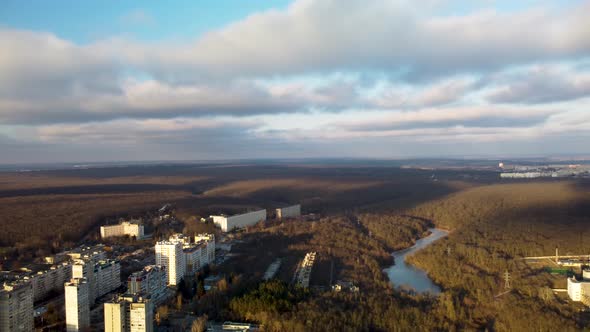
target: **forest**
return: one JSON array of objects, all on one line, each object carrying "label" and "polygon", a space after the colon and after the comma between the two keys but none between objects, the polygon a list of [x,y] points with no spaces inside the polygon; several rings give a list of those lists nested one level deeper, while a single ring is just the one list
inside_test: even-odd
[{"label": "forest", "polygon": [[[287,284],[261,284],[253,279],[249,285],[246,281],[252,272],[245,268],[235,292],[224,301],[216,301],[220,306],[214,309],[208,307],[206,297],[194,307],[197,311],[222,318],[239,319],[261,323],[270,331],[324,331],[328,330],[351,331],[479,330],[512,331],[532,330],[547,331],[573,331],[587,327],[588,317],[564,297],[556,296],[551,289],[555,287],[556,277],[541,269],[527,265],[521,258],[527,255],[550,255],[557,245],[566,252],[584,252],[583,232],[590,218],[587,208],[590,198],[587,185],[578,182],[554,181],[482,185],[470,187],[452,194],[405,209],[393,209],[376,213],[362,212],[327,218],[310,224],[290,223],[251,229],[243,236],[259,238],[259,251],[269,253],[270,257],[262,259],[265,263],[253,270],[260,270],[276,256],[300,255],[309,250],[318,251],[320,256],[335,262],[337,278],[355,281],[362,289],[358,294],[333,292],[315,289],[309,295],[297,296],[297,288]],[[407,289],[398,289],[388,281],[381,269],[391,264],[389,252],[409,246],[418,238],[422,237],[430,225],[451,230],[449,236],[409,258],[410,262],[424,269],[444,291],[437,297],[415,293]],[[508,271],[511,276],[511,289],[505,290],[503,274]],[[244,256],[245,266],[254,263]],[[268,309],[260,303],[274,303]],[[288,274],[279,277],[288,283]],[[311,280],[323,280],[316,275]]]},{"label": "forest", "polygon": [[6,259],[24,264],[37,257],[69,248],[78,244],[82,240],[97,234],[100,225],[119,218],[142,214],[168,203],[175,205],[177,214],[182,220],[222,213],[237,213],[256,208],[270,209],[293,202],[299,202],[306,206],[306,211],[320,213],[338,213],[353,206],[373,204],[381,206],[383,202],[393,200],[400,204],[410,201],[421,201],[426,197],[436,197],[453,191],[452,186],[430,181],[426,172],[396,169],[337,167],[297,167],[265,165],[170,165],[166,166],[146,166],[46,171],[13,173],[9,172],[0,173],[0,254]]},{"label": "forest", "polygon": [[[423,330],[566,331],[587,328],[590,317],[562,296],[554,294],[550,289],[564,286],[564,277],[551,275],[542,268],[525,263],[524,256],[553,254],[557,246],[563,254],[589,252],[586,228],[590,221],[590,185],[582,180],[560,181],[493,181],[493,173],[481,171],[440,171],[433,180],[434,171],[378,167],[287,167],[254,165],[234,167],[193,166],[98,170],[64,171],[0,177],[0,241],[4,258],[31,260],[46,253],[78,244],[107,219],[131,215],[172,202],[180,222],[177,229],[192,233],[211,230],[212,225],[200,223],[200,217],[219,212],[232,213],[252,208],[272,208],[289,203],[302,203],[305,213],[315,213],[321,217],[312,221],[292,220],[263,223],[236,234],[235,257],[206,273],[222,276],[216,288],[208,292],[203,291],[203,273],[181,290],[173,306],[158,309],[162,314],[157,323],[167,325],[168,312],[188,312],[217,321],[232,320],[261,324],[267,331],[410,331]],[[411,246],[418,239],[427,235],[430,226],[450,230],[450,235],[407,259],[424,270],[443,290],[439,296],[418,293],[391,283],[382,270],[394,263],[391,252]],[[302,289],[291,282],[298,261],[309,251],[318,252],[318,260],[312,272],[310,289]],[[336,280],[351,281],[360,288],[358,293],[332,292],[330,286]],[[279,257],[283,261],[275,280],[260,281],[265,268]],[[507,271],[511,277],[511,288],[505,289],[503,276]]]}]

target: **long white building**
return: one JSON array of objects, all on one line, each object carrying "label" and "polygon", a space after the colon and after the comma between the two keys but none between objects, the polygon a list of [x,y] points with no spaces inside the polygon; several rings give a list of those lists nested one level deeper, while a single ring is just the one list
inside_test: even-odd
[{"label": "long white building", "polygon": [[144,225],[139,222],[128,222],[126,221],[116,225],[111,225],[101,226],[100,229],[101,238],[105,238],[119,236],[126,236],[135,237],[138,239],[142,239],[144,236]]},{"label": "long white building", "polygon": [[104,249],[104,245],[102,244],[93,246],[86,246],[80,247],[66,253],[66,255],[70,257],[70,259],[74,260],[78,259],[82,259],[91,261],[95,263],[101,260],[106,260],[106,253]]},{"label": "long white building", "polygon": [[89,286],[85,278],[72,278],[69,282],[65,283],[65,298],[66,320],[66,328],[67,332],[73,332],[82,331],[90,327],[90,297]]},{"label": "long white building", "polygon": [[150,298],[137,295],[126,294],[113,301],[104,304],[104,310],[105,332],[152,332],[154,318],[153,314],[154,310],[154,306]]},{"label": "long white building", "polygon": [[0,331],[28,332],[32,331],[34,326],[33,315],[33,287],[31,282],[27,281],[19,281],[12,283],[4,283],[0,289]]},{"label": "long white building", "polygon": [[70,279],[72,271],[72,266],[70,262],[64,262],[59,264],[51,266],[49,269],[38,272],[27,277],[31,281],[33,288],[33,300],[36,302],[44,299],[48,296],[50,292],[62,292],[64,283]]},{"label": "long white building", "polygon": [[276,211],[276,218],[278,219],[291,218],[299,217],[301,214],[301,206],[302,205],[298,204],[297,205],[287,206],[289,207],[277,208]]},{"label": "long white building", "polygon": [[265,210],[260,210],[247,213],[231,216],[217,215],[219,216],[210,216],[213,220],[214,223],[220,227],[222,231],[227,232],[235,229],[244,228],[266,220],[267,215]]}]

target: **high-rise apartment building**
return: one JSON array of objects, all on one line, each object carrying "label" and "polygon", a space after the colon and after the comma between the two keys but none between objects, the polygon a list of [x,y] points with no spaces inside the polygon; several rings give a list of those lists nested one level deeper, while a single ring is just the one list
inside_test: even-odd
[{"label": "high-rise apartment building", "polygon": [[96,293],[97,298],[102,296],[108,293],[112,292],[121,286],[121,271],[120,262],[117,260],[103,260],[95,264],[94,270]]},{"label": "high-rise apartment building", "polygon": [[34,301],[39,301],[44,299],[52,292],[59,292],[63,291],[63,286],[66,281],[70,279],[72,274],[71,270],[72,268],[71,263],[67,262],[63,262],[52,266],[49,269],[40,271],[32,275],[28,276],[32,284]]},{"label": "high-rise apartment building", "polygon": [[183,278],[185,271],[185,263],[182,242],[161,241],[157,242],[155,247],[156,265],[165,266],[168,274],[167,281],[169,285],[177,285]]},{"label": "high-rise apartment building", "polygon": [[118,301],[104,303],[104,332],[125,332],[125,323],[126,307]]},{"label": "high-rise apartment building", "polygon": [[215,260],[215,238],[213,234],[200,234],[195,237],[195,242],[191,242],[191,238],[180,234],[175,234],[170,237],[168,241],[161,241],[156,244],[156,264],[166,266],[168,273],[168,281],[169,285],[177,285],[183,277],[192,275],[210,263]]},{"label": "high-rise apartment building", "polygon": [[66,328],[67,332],[75,332],[83,330],[90,327],[90,298],[89,285],[85,278],[72,278],[69,282],[65,283],[65,298],[66,320]]},{"label": "high-rise apartment building", "polygon": [[97,297],[97,293],[95,285],[94,267],[94,263],[90,261],[81,259],[76,259],[72,267],[72,273],[71,277],[74,279],[85,279],[88,284],[89,303],[93,305]]},{"label": "high-rise apartment building", "polygon": [[195,243],[200,244],[204,244],[207,250],[203,250],[204,256],[202,259],[204,261],[201,267],[207,264],[214,262],[215,258],[215,247],[216,249],[215,235],[208,233],[202,233],[204,234],[199,234],[195,236]]},{"label": "high-rise apartment building", "polygon": [[149,295],[154,303],[157,304],[161,301],[166,298],[167,288],[167,271],[165,266],[153,265],[145,266],[142,271],[135,272],[128,277],[128,294],[140,294]]},{"label": "high-rise apartment building", "polygon": [[151,299],[147,296],[126,294],[111,302],[105,303],[104,310],[105,332],[153,332],[154,311],[154,307]]},{"label": "high-rise apartment building", "polygon": [[81,260],[76,260],[72,267],[72,278],[86,278],[89,285],[89,295],[90,303],[94,304],[97,298],[115,290],[121,285],[120,274],[120,262],[117,260],[101,260],[95,263],[91,260]]},{"label": "high-rise apartment building", "polygon": [[104,245],[100,244],[93,246],[86,246],[80,247],[66,253],[67,256],[74,260],[81,259],[95,263],[101,260],[106,260],[106,253],[104,250]]},{"label": "high-rise apartment building", "polygon": [[33,287],[31,282],[27,281],[20,281],[16,282],[3,284],[0,290],[0,331],[28,332],[32,331],[34,326],[33,317]]}]

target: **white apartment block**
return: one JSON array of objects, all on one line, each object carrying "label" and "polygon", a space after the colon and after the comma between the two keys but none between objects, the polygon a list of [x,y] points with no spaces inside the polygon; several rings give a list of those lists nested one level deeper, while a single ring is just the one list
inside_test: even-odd
[{"label": "white apartment block", "polygon": [[266,221],[266,210],[260,210],[247,213],[231,216],[226,216],[222,215],[218,216],[210,216],[215,224],[219,226],[223,232],[227,232],[236,229],[243,228],[254,225],[261,221]]},{"label": "white apartment block", "polygon": [[301,205],[296,205],[291,206],[287,207],[281,208],[276,209],[276,215],[277,219],[292,218],[299,217],[301,214]]},{"label": "white apartment block", "polygon": [[100,226],[100,230],[101,238],[105,238],[119,236],[126,236],[135,237],[138,239],[142,239],[144,236],[144,226],[138,222],[123,222],[119,224],[115,225]]},{"label": "white apartment block", "polygon": [[165,266],[153,265],[145,266],[142,271],[135,272],[128,277],[128,294],[140,294],[149,295],[154,303],[157,304],[166,298],[167,290],[167,272]]},{"label": "white apartment block", "polygon": [[96,299],[115,290],[121,285],[120,274],[121,273],[120,262],[116,260],[103,260],[93,263],[90,261],[80,260],[76,260],[72,267],[72,278],[86,278],[89,290],[89,300],[91,304],[95,303]]},{"label": "white apartment block", "polygon": [[195,236],[195,243],[204,243],[206,246],[206,259],[207,263],[212,263],[215,259],[215,251],[216,247],[215,236],[214,234],[205,233],[203,234],[199,234]]},{"label": "white apartment block", "polygon": [[85,279],[87,283],[88,291],[89,303],[94,304],[97,297],[97,291],[96,289],[94,271],[95,271],[93,262],[81,259],[77,259],[72,266],[72,273],[71,278],[78,279]]},{"label": "white apartment block", "polygon": [[33,315],[33,287],[31,282],[25,281],[10,283],[4,283],[0,289],[0,331],[21,332],[28,332],[32,331],[34,326]]},{"label": "white apartment block", "polygon": [[104,313],[104,332],[125,332],[125,327],[126,307],[117,301],[113,302],[108,302],[104,303],[103,311]]},{"label": "white apartment block", "polygon": [[153,332],[153,320],[154,322],[153,314],[154,312],[153,305],[149,299],[139,299],[132,302],[128,302],[129,310],[129,316],[128,320],[129,332]]},{"label": "white apartment block", "polygon": [[574,277],[569,277],[567,280],[567,289],[568,295],[572,301],[584,303],[586,305],[590,305],[590,270],[584,269],[582,272],[582,280],[578,280]]},{"label": "white apartment block", "polygon": [[104,245],[100,244],[93,246],[81,247],[66,253],[70,258],[74,260],[81,259],[95,263],[101,260],[106,260],[106,253],[104,250]]},{"label": "white apartment block", "polygon": [[183,277],[185,273],[185,265],[183,249],[183,244],[180,242],[160,241],[156,243],[155,247],[156,265],[165,266],[168,274],[167,281],[169,285],[177,285]]},{"label": "white apartment block", "polygon": [[186,245],[190,245],[191,243],[191,238],[181,233],[175,233],[170,236],[169,239],[170,242],[179,243],[183,244],[183,246]]},{"label": "white apartment block", "polygon": [[154,311],[154,307],[150,298],[137,295],[131,295],[127,294],[112,302],[105,303],[104,310],[105,332],[153,332]]},{"label": "white apartment block", "polygon": [[95,265],[95,269],[94,273],[95,277],[95,283],[97,291],[96,297],[100,297],[111,292],[112,292],[121,286],[121,271],[120,262],[117,260],[105,260],[99,262]]},{"label": "white apartment block", "polygon": [[72,267],[70,262],[63,262],[63,263],[52,266],[47,270],[40,271],[27,277],[31,281],[33,288],[33,301],[39,301],[45,299],[49,294],[51,292],[62,292],[64,283],[70,279],[72,272],[71,273]]},{"label": "white apartment block", "polygon": [[183,252],[185,265],[185,276],[193,275],[200,270],[201,266],[201,257],[202,251],[200,246],[190,245],[183,248]]},{"label": "white apartment block", "polygon": [[195,242],[192,243],[190,238],[181,234],[175,234],[170,237],[168,241],[161,241],[156,244],[156,265],[161,265],[166,266],[168,273],[168,283],[171,285],[177,285],[183,277],[192,275],[215,260],[215,238],[213,234],[202,234],[195,236]]},{"label": "white apartment block", "polygon": [[64,284],[65,290],[66,327],[67,332],[75,332],[84,330],[90,327],[90,311],[89,286],[86,280],[82,278],[74,278]]}]

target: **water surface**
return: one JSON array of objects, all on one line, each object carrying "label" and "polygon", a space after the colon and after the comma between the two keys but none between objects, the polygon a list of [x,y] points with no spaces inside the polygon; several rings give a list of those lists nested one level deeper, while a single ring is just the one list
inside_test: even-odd
[{"label": "water surface", "polygon": [[396,286],[409,286],[419,292],[430,292],[434,294],[440,293],[440,288],[427,276],[426,272],[409,264],[405,260],[406,256],[410,255],[421,249],[422,249],[439,239],[448,235],[448,232],[440,229],[432,228],[428,230],[432,233],[424,238],[417,240],[414,246],[393,253],[395,264],[385,270],[391,282]]}]

